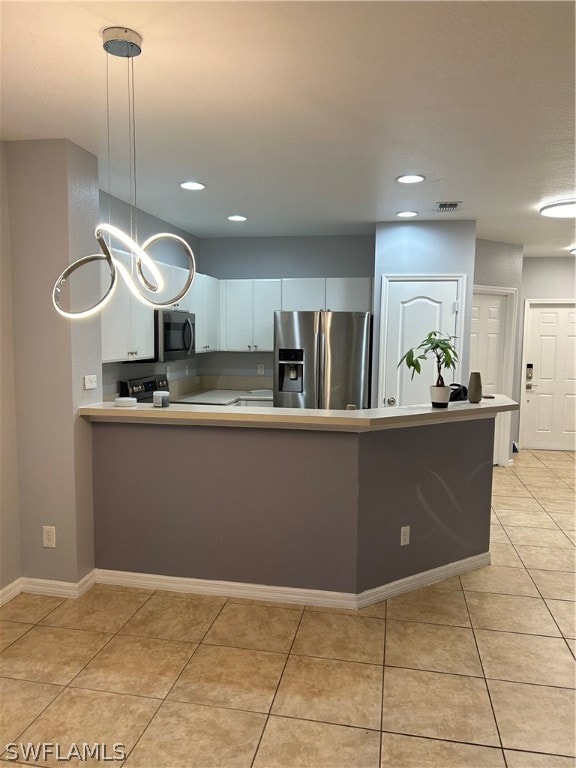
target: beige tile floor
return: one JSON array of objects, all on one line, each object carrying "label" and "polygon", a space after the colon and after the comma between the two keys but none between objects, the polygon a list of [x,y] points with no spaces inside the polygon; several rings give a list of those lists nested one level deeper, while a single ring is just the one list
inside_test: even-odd
[{"label": "beige tile floor", "polygon": [[[526,451],[515,457],[513,469],[494,469],[492,531],[493,565],[355,612],[98,585],[77,601],[22,593],[0,609],[0,747],[10,743],[108,744],[105,764],[139,768],[502,768],[563,768],[574,765],[575,566],[574,453]],[[0,764],[66,765],[48,756],[48,762],[14,762],[5,751]],[[113,744],[124,744],[127,760],[111,762]]]}]

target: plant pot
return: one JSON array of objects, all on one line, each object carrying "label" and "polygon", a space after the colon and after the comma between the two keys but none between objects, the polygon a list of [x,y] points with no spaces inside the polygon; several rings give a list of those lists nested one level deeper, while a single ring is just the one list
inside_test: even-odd
[{"label": "plant pot", "polygon": [[430,392],[432,407],[437,408],[447,408],[448,406],[451,390],[449,386],[430,386]]}]

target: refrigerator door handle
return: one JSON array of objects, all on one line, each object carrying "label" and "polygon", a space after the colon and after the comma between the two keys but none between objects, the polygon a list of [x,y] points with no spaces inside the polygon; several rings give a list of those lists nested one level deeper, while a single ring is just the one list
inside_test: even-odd
[{"label": "refrigerator door handle", "polygon": [[317,376],[316,387],[317,385],[318,399],[317,408],[326,408],[326,404],[327,400],[325,388],[326,388],[325,367],[326,343],[326,337],[322,329],[318,334],[318,355]]}]

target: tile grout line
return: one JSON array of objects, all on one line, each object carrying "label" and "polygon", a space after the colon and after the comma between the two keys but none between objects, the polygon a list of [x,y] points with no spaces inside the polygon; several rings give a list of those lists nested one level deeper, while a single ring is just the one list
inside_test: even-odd
[{"label": "tile grout line", "polygon": [[379,759],[378,766],[383,765],[383,761],[384,713],[384,694],[386,662],[386,649],[388,637],[388,600],[385,604],[384,635],[384,641],[382,657],[382,686],[381,690],[380,723],[379,754]]},{"label": "tile grout line", "polygon": [[[533,584],[550,615],[559,632],[562,639],[570,652],[574,655],[566,638],[548,605],[544,596],[538,585],[532,576],[529,568],[525,564],[515,544],[511,541],[512,546],[517,555],[520,559],[527,574]],[[527,488],[528,491],[537,503],[540,504],[540,502],[532,492]],[[545,569],[533,568],[530,570],[547,570]],[[568,573],[570,572],[558,571],[562,573]],[[554,599],[553,597],[548,599]],[[557,572],[555,571],[549,571],[552,572]]]},{"label": "tile grout line", "polygon": [[[136,749],[153,722],[156,718],[161,710],[164,703],[168,702],[168,697],[179,679],[195,654],[202,641],[216,620],[220,615],[224,607],[228,602],[227,598],[220,607],[216,615],[203,635],[201,640],[196,645],[196,647],[178,675],[176,679],[163,698],[159,700],[158,707],[142,731],[140,735],[135,741],[132,747],[125,756],[125,762],[127,762]],[[184,598],[175,598],[179,600]],[[156,589],[153,594],[157,593]],[[160,639],[167,639],[165,638],[157,638]]]},{"label": "tile grout line", "polygon": [[250,764],[250,768],[253,768],[257,756],[262,742],[263,736],[267,727],[278,692],[280,686],[295,642],[296,638],[304,617],[305,610],[303,609],[291,643],[280,675],[271,701],[267,712],[266,717],[252,760]]},{"label": "tile grout line", "polygon": [[498,721],[487,678],[479,646],[466,595],[466,590],[464,590],[464,599],[471,627],[475,645],[482,672],[484,684],[490,705],[491,710],[498,737],[500,743],[500,747],[505,767],[506,768],[508,767],[508,762],[505,755],[503,742]]}]

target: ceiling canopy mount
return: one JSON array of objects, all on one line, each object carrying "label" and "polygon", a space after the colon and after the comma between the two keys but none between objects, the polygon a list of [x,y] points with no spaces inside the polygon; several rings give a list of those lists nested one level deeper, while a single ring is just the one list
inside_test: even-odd
[{"label": "ceiling canopy mount", "polygon": [[103,42],[103,47],[108,54],[125,58],[132,58],[140,55],[142,48],[142,36],[136,31],[123,27],[110,27],[103,30],[102,34]]}]

